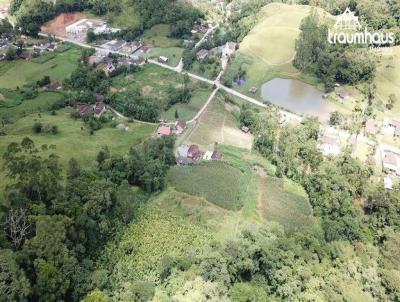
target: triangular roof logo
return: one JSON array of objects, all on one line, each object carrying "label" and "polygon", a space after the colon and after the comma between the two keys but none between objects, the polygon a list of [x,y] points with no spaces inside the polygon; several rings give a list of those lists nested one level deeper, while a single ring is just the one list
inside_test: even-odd
[{"label": "triangular roof logo", "polygon": [[359,30],[361,29],[361,25],[359,21],[359,17],[355,16],[353,12],[348,8],[347,7],[343,14],[336,16],[336,19],[335,28],[339,30]]}]

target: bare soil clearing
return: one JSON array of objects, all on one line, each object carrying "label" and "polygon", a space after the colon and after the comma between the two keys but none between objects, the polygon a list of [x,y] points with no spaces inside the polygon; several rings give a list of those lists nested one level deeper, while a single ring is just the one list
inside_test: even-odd
[{"label": "bare soil clearing", "polygon": [[54,19],[48,22],[42,26],[41,31],[45,33],[49,33],[53,34],[57,36],[65,36],[66,34],[66,27],[86,17],[84,14],[77,12],[75,13],[63,13],[58,16]]}]

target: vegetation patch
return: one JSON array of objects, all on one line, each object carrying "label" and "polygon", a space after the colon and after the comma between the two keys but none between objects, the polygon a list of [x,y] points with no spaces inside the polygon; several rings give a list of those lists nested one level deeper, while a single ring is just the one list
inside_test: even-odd
[{"label": "vegetation patch", "polygon": [[176,257],[188,254],[195,256],[199,256],[207,243],[211,238],[201,227],[193,224],[188,220],[182,217],[162,212],[150,206],[143,209],[139,217],[126,228],[120,241],[116,244],[109,247],[106,254],[104,265],[111,267],[112,277],[116,282],[121,281],[125,282],[130,281],[144,280],[153,282],[157,282],[162,269],[163,260],[167,257]]},{"label": "vegetation patch", "polygon": [[49,76],[54,81],[60,81],[66,78],[74,71],[78,64],[78,60],[80,56],[80,50],[74,47],[62,53],[58,53],[55,57],[41,64],[30,61],[21,60],[13,61],[6,61],[0,62],[0,88],[4,88],[13,89],[17,87],[22,87],[25,83],[39,80],[45,76]]},{"label": "vegetation patch", "polygon": [[170,172],[169,178],[171,185],[179,191],[193,195],[202,197],[225,209],[232,210],[237,210],[241,208],[240,191],[242,178],[243,174],[240,170],[222,162],[208,162],[193,166],[187,167],[174,167]]},{"label": "vegetation patch", "polygon": [[266,193],[265,194],[265,219],[278,222],[288,230],[293,231],[301,231],[310,230],[319,225],[313,215],[311,206],[308,200],[307,194],[304,191],[300,186],[288,180],[271,177],[267,177],[265,180]]}]

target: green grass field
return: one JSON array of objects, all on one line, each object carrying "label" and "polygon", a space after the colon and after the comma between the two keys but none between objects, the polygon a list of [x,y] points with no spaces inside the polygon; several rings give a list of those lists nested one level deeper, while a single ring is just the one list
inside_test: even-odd
[{"label": "green grass field", "polygon": [[[83,166],[92,166],[98,152],[103,146],[108,145],[112,153],[126,154],[132,146],[139,143],[149,137],[155,130],[155,126],[143,124],[127,124],[130,130],[126,131],[106,127],[98,131],[91,135],[82,121],[71,119],[70,114],[73,110],[71,107],[57,111],[57,115],[52,115],[49,113],[40,113],[41,117],[37,114],[32,114],[25,117],[21,118],[12,124],[6,125],[4,129],[7,135],[0,138],[0,155],[2,155],[10,142],[20,142],[25,136],[29,136],[35,143],[39,147],[44,144],[57,146],[55,150],[48,151],[53,152],[60,156],[60,161],[65,168],[71,157],[75,157]],[[55,135],[49,134],[34,134],[32,128],[34,122],[41,122],[45,124],[57,125],[59,129],[59,133]],[[0,166],[2,166],[1,159]]]},{"label": "green grass field", "polygon": [[72,48],[64,52],[58,54],[53,58],[41,64],[30,61],[20,60],[10,62],[6,61],[0,62],[0,88],[7,88],[12,89],[18,86],[23,86],[26,82],[37,81],[46,75],[50,76],[52,81],[58,80],[62,80],[69,76],[76,67],[80,56],[80,50],[76,48]]},{"label": "green grass field", "polygon": [[394,117],[400,117],[400,46],[395,47],[387,48],[381,50],[380,57],[375,80],[375,83],[377,87],[377,96],[380,101],[385,105],[388,101],[389,95],[392,94],[396,95],[398,101],[394,105],[394,109],[385,111],[385,116]]},{"label": "green grass field", "polygon": [[[260,89],[263,83],[276,77],[291,78],[301,78],[308,82],[315,82],[315,79],[303,78],[300,72],[292,66],[292,61],[295,55],[295,42],[300,32],[299,29],[302,19],[310,13],[311,7],[304,5],[290,5],[278,3],[273,3],[264,7],[256,16],[251,17],[256,18],[257,23],[254,27],[239,45],[239,49],[226,71],[225,78],[229,79],[231,74],[236,74],[239,68],[246,69],[246,83],[243,87],[234,86],[234,88],[244,93],[248,94],[248,90],[253,86],[258,88],[258,96],[260,96]],[[330,15],[321,10],[320,12],[326,16]]]},{"label": "green grass field", "polygon": [[280,178],[267,177],[265,180],[266,191],[265,198],[265,216],[267,220],[279,222],[282,225],[288,230],[293,231],[302,231],[315,229],[319,226],[312,214],[312,209],[309,203],[307,195],[300,186],[288,180],[278,179]]},{"label": "green grass field", "polygon": [[32,113],[45,111],[50,110],[51,106],[64,98],[63,94],[56,92],[46,92],[48,91],[41,92],[34,99],[22,101],[21,96],[18,91],[1,90],[0,88],[0,93],[4,96],[5,100],[5,105],[0,106],[0,116],[14,119]]},{"label": "green grass field", "polygon": [[[168,89],[170,86],[177,88],[183,87],[183,76],[179,74],[152,64],[147,64],[142,70],[127,76],[121,75],[113,78],[112,86],[122,93],[127,87],[137,89],[139,89],[144,96],[163,99],[164,100]],[[172,107],[167,111],[163,113],[168,119],[174,120],[175,109],[177,109],[181,119],[191,120],[207,100],[212,91],[211,86],[194,80],[191,80],[191,90],[192,96],[191,101],[187,104],[178,104]]]},{"label": "green grass field", "polygon": [[170,26],[167,24],[159,24],[154,26],[150,29],[146,30],[141,37],[144,43],[150,44],[156,47],[167,48],[173,47],[180,46],[181,42],[181,40],[169,37],[171,32],[170,30]]},{"label": "green grass field", "polygon": [[158,47],[153,49],[149,52],[144,54],[140,54],[141,57],[148,58],[158,58],[159,56],[163,56],[168,58],[168,60],[167,64],[174,67],[177,66],[182,56],[184,49],[179,47],[172,47],[164,48]]},{"label": "green grass field", "polygon": [[234,210],[240,209],[242,205],[240,202],[240,184],[243,173],[240,170],[224,163],[218,162],[208,162],[197,165],[186,167],[174,167],[171,171],[169,177],[172,186],[176,188],[176,190],[193,195],[202,197],[211,202],[225,209]]}]

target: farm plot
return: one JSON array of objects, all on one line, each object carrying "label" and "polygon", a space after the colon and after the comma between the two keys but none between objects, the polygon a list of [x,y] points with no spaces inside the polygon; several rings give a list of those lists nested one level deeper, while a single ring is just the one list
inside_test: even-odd
[{"label": "farm plot", "polygon": [[176,167],[170,170],[169,180],[172,186],[178,191],[197,196],[202,197],[211,202],[225,209],[232,210],[239,210],[242,206],[240,198],[240,190],[243,173],[240,170],[222,162],[209,162],[193,166],[185,167]]},{"label": "farm plot", "polygon": [[238,127],[238,123],[229,108],[225,110],[223,98],[219,93],[216,96],[207,107],[198,122],[195,129],[188,138],[186,143],[190,144],[194,143],[206,149],[212,148],[216,142],[220,144],[230,145],[242,148],[251,149],[253,142],[253,135],[243,133]]}]

